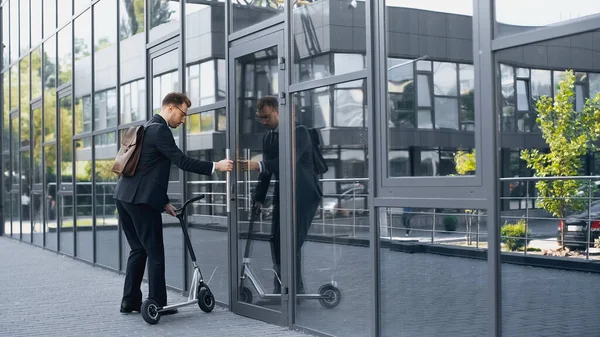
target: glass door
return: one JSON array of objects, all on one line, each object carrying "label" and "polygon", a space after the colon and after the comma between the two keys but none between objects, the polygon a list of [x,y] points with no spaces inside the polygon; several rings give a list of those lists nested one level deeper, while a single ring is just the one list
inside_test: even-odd
[{"label": "glass door", "polygon": [[[229,157],[235,161],[235,169],[228,180],[229,196],[228,207],[231,231],[232,283],[232,309],[236,313],[277,324],[285,325],[287,314],[287,278],[283,276],[286,258],[283,241],[286,231],[283,225],[279,227],[279,195],[278,170],[279,164],[279,141],[272,136],[277,130],[278,108],[269,107],[264,115],[259,114],[257,104],[261,99],[275,101],[283,90],[285,72],[283,67],[279,65],[284,35],[280,32],[276,32],[230,48],[230,110],[227,130],[231,130],[229,137]],[[261,212],[254,212],[256,201],[261,201]],[[266,160],[276,166],[265,165]]]}]

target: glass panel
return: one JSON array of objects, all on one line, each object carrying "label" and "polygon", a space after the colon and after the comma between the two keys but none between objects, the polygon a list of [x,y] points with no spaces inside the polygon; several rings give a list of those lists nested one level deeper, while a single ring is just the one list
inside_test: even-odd
[{"label": "glass panel", "polygon": [[71,96],[60,98],[59,104],[60,114],[60,158],[61,168],[60,172],[61,178],[61,182],[69,184],[73,182],[73,156],[72,152],[73,148],[72,139],[72,117]]},{"label": "glass panel", "polygon": [[318,1],[314,2],[302,1],[293,2],[292,24],[293,40],[293,64],[292,79],[293,83],[347,73],[364,69],[366,65],[365,55],[366,51],[366,9],[364,1],[354,1],[343,4],[337,1]]},{"label": "glass panel", "polygon": [[[206,196],[203,200],[188,207],[188,227],[192,244],[197,255],[208,257],[199,259],[199,265],[203,273],[212,275],[208,283],[217,300],[228,303],[229,297],[229,283],[227,241],[227,220],[225,190],[226,186],[223,180],[215,181],[213,177],[187,172],[187,196],[192,197],[202,193]],[[215,148],[204,141],[200,132],[203,130],[205,113],[190,115],[186,123],[187,133],[187,155],[198,160],[217,161],[225,157],[224,143],[225,145],[225,133],[217,133],[211,134],[216,144],[223,144],[220,148]],[[211,110],[210,115],[211,121],[215,112]],[[221,109],[217,114],[224,113],[225,109]],[[205,124],[212,124],[210,121]]]},{"label": "glass panel", "polygon": [[146,104],[145,99],[145,83],[143,79],[141,79],[121,86],[121,107],[120,111],[121,115],[121,124],[124,124],[145,119],[146,110],[145,109]]},{"label": "glass panel", "polygon": [[9,137],[10,133],[10,122],[9,117],[10,108],[9,104],[10,96],[10,71],[5,71],[7,72],[2,73],[3,89],[3,107],[2,105],[3,113],[3,122],[2,145],[2,152],[8,152],[10,148],[10,141]]},{"label": "glass panel", "polygon": [[436,129],[444,129],[459,130],[459,120],[458,105],[459,103],[457,99],[453,98],[435,97],[435,125]]},{"label": "glass panel", "polygon": [[144,1],[139,1],[119,0],[121,20],[119,36],[120,46],[120,55],[121,107],[120,111],[121,117],[121,124],[123,124],[146,119],[146,98],[144,77],[146,72],[146,55],[144,27]]},{"label": "glass panel", "polygon": [[[420,129],[433,129],[433,126],[432,111],[430,110],[419,109],[418,112],[417,120],[418,122],[417,127]],[[393,132],[390,131],[390,134],[389,136],[391,139]]]},{"label": "glass panel", "polygon": [[[7,1],[2,8],[2,41],[3,45],[2,52],[2,71],[6,70],[11,62],[9,51],[10,51],[9,44],[10,46],[10,38],[9,31],[10,27],[9,20],[9,16],[10,12],[9,8],[9,4]],[[4,88],[9,88],[5,86]]]},{"label": "glass panel", "polygon": [[[215,110],[200,113],[196,113],[188,116],[185,126],[186,128],[187,139],[190,140],[191,135],[197,135],[206,132],[215,131]],[[188,143],[188,148],[195,147],[195,143]]]},{"label": "glass panel", "polygon": [[[116,132],[112,132],[95,137],[95,181],[96,191],[95,195],[96,215],[96,234],[97,262],[101,264],[115,269],[119,269],[119,238],[118,217],[115,202],[113,198],[113,194],[118,177],[111,170],[118,149],[116,140],[117,136]],[[82,152],[89,151],[90,156],[85,156],[86,159],[91,159],[91,147],[87,146],[82,146]]]},{"label": "glass panel", "polygon": [[19,82],[18,78],[19,74],[19,64],[17,63],[11,67],[10,74],[10,80],[11,78],[10,85],[10,109],[13,110],[18,108],[19,106]]},{"label": "glass panel", "polygon": [[[473,175],[475,171],[463,171],[461,167],[463,151],[475,165],[475,106],[474,102],[475,78],[473,63],[473,50],[472,31],[473,1],[461,0],[450,3],[445,2],[408,0],[404,1],[386,1],[386,32],[388,92],[388,120],[386,149],[388,165],[387,177],[402,177],[406,175],[422,176],[431,175],[440,176]],[[452,164],[440,161],[440,157],[457,156],[448,159]],[[402,72],[401,82],[389,82]],[[417,116],[414,123],[398,122],[402,120],[414,120]],[[421,157],[431,153],[432,157]],[[449,170],[446,164],[455,168]]]},{"label": "glass panel", "polygon": [[592,98],[596,97],[596,95],[600,94],[600,74],[596,73],[590,73],[589,82],[589,94],[590,98]]},{"label": "glass panel", "polygon": [[10,62],[12,63],[16,62],[19,58],[19,29],[18,31],[19,26],[17,21],[19,17],[19,0],[10,0],[10,16],[11,20],[10,39]]},{"label": "glass panel", "polygon": [[56,30],[56,0],[43,0],[43,17],[44,37],[48,37],[54,34]]},{"label": "glass panel", "polygon": [[523,78],[527,79],[530,75],[530,70],[527,68],[517,68],[516,71],[516,76],[519,78]]},{"label": "glass panel", "polygon": [[21,135],[20,133],[21,141],[21,146],[25,146],[29,145],[30,135],[30,76],[29,57],[24,57],[20,62],[20,78],[19,76],[20,84],[20,113]]},{"label": "glass panel", "polygon": [[[181,90],[179,84],[178,59],[179,51],[177,49],[168,52],[156,58],[152,59],[152,73],[153,83],[152,90],[153,114],[159,114],[162,104],[162,100],[168,93]],[[169,179],[169,183],[175,183],[180,181],[181,171],[172,163]],[[181,147],[180,141],[179,141],[180,129],[175,129],[171,128],[177,146]],[[170,184],[169,190],[172,190],[172,185]]]},{"label": "glass panel", "polygon": [[[555,0],[530,0],[526,1],[510,0],[497,0],[495,3],[495,10],[497,26],[496,31],[498,36],[505,36],[538,29],[559,23],[578,19],[600,13],[600,3],[594,0],[578,0],[567,2]],[[530,14],[535,12],[535,16]]]},{"label": "glass panel", "polygon": [[575,88],[575,110],[581,112],[584,106],[584,100],[585,102],[584,95],[584,89],[583,85],[576,85]]},{"label": "glass panel", "polygon": [[37,107],[32,110],[33,128],[33,137],[32,141],[33,153],[33,184],[42,184],[42,176],[43,172],[42,159],[42,111],[41,107]]},{"label": "glass panel", "polygon": [[11,166],[12,170],[11,175],[11,181],[12,191],[14,192],[19,190],[19,182],[20,184],[19,171],[20,171],[19,167],[19,121],[18,116],[14,115],[11,119],[11,136],[10,134],[11,142],[11,147],[10,151],[11,159]]},{"label": "glass panel", "polygon": [[364,81],[360,80],[343,84],[339,84],[334,87],[333,109],[334,125],[336,127],[364,127],[365,119],[365,114],[367,109],[366,102],[365,88],[363,86],[365,85]]},{"label": "glass panel", "polygon": [[[214,2],[207,5],[203,4],[195,4],[188,0],[186,4],[186,62],[188,62],[188,73],[195,78],[188,78],[188,84],[187,88],[193,107],[206,104],[210,104],[216,101],[225,99],[224,91],[217,98],[216,85],[224,86],[226,82],[220,83],[226,74],[224,67],[225,45],[221,42],[224,38],[225,20],[224,1]],[[205,46],[213,44],[210,49]],[[223,67],[216,71],[215,67]],[[214,65],[216,60],[218,64]]]},{"label": "glass panel", "polygon": [[73,255],[74,251],[74,233],[73,228],[74,224],[73,211],[74,204],[73,203],[74,199],[72,195],[59,195],[60,219],[60,224],[59,228],[60,232],[60,236],[59,251],[69,255]]},{"label": "glass panel", "polygon": [[3,174],[5,175],[5,179],[3,181],[2,197],[3,203],[3,209],[7,211],[5,211],[3,217],[3,236],[11,236],[12,227],[10,210],[11,212],[11,199],[10,195],[11,183],[10,156],[6,153],[2,155],[2,162]]},{"label": "glass panel", "polygon": [[434,95],[451,96],[456,96],[457,92],[457,73],[456,64],[435,62],[433,64],[433,69]]},{"label": "glass panel", "polygon": [[[280,284],[274,272],[280,275],[281,260],[279,220],[279,185],[275,182],[278,178],[265,173],[259,181],[259,172],[239,172],[236,176],[237,202],[234,206],[238,221],[237,227],[238,262],[242,265],[244,257],[252,258],[250,267],[267,294],[280,293]],[[268,160],[277,162],[278,154],[278,142],[272,140],[272,147],[263,155],[263,134],[267,131],[257,120],[257,100],[268,95],[273,96],[278,94],[278,86],[274,83],[277,77],[274,73],[280,72],[278,68],[269,67],[270,62],[277,62],[277,47],[270,48],[236,59],[235,75],[236,113],[237,143],[233,152],[237,161],[246,160]],[[242,301],[250,302],[246,295],[253,292],[254,304],[277,310],[281,307],[281,297],[266,301],[260,298],[254,284],[248,279],[236,278],[239,282],[235,288],[246,287],[239,295]],[[272,242],[248,238],[251,203],[252,199],[263,202],[263,212],[254,224],[251,235],[270,235]],[[269,128],[274,128],[278,119],[278,112],[271,110],[265,111],[260,120]],[[246,246],[249,253],[245,255]],[[247,86],[251,83],[256,85]],[[272,173],[274,168],[269,169]]]},{"label": "glass panel", "polygon": [[285,0],[255,1],[246,1],[236,0],[232,2],[232,24],[233,28],[232,32],[235,32],[279,15],[283,15],[285,4]]},{"label": "glass panel", "polygon": [[150,41],[155,40],[172,33],[179,31],[180,11],[180,2],[173,0],[156,0],[150,2],[150,33],[149,37]]},{"label": "glass panel", "polygon": [[71,19],[73,12],[72,1],[74,0],[58,0],[58,24],[59,28],[61,26],[69,20]]},{"label": "glass panel", "polygon": [[[116,97],[117,73],[117,27],[116,17],[112,14],[117,11],[115,0],[102,0],[94,5],[94,16],[105,18],[102,20],[95,20],[94,25],[95,76],[95,86],[94,117],[95,121],[94,128],[96,130],[117,126],[117,119],[118,109]],[[84,123],[84,132],[89,128]]]},{"label": "glass panel", "polygon": [[46,248],[56,251],[57,247],[57,213],[58,209],[57,204],[57,176],[56,145],[51,145],[44,147],[45,182],[44,194],[45,196],[44,201],[45,205],[44,210],[44,218],[46,241]]},{"label": "glass panel", "polygon": [[[486,229],[486,216],[484,210],[456,209],[445,208],[435,209],[397,207],[377,209],[380,229],[380,274],[381,336],[443,336],[454,337],[487,335],[489,318],[488,309],[489,288],[487,278],[488,273]],[[462,317],[469,321],[468,327],[456,317]],[[452,317],[444,318],[444,313],[453,312]],[[422,251],[435,245],[435,251]],[[462,254],[469,254],[469,259],[458,253],[459,249]],[[468,299],[458,301],[457,298]]]},{"label": "glass panel", "polygon": [[18,192],[14,193],[11,193],[11,211],[12,233],[12,237],[16,239],[21,239],[21,225],[20,221],[21,201],[21,197]]},{"label": "glass panel", "polygon": [[547,70],[531,69],[531,100],[536,101],[542,96],[551,96],[552,91],[551,76],[551,71]]},{"label": "glass panel", "polygon": [[32,51],[30,58],[31,62],[31,100],[41,97],[42,93],[42,60],[41,47],[40,47]]},{"label": "glass panel", "polygon": [[517,80],[517,109],[520,111],[528,111],[529,109],[529,96],[527,92],[527,82],[519,80],[518,82]]},{"label": "glass panel", "polygon": [[74,25],[74,39],[75,43],[74,56],[75,61],[74,74],[74,78],[75,84],[73,88],[74,93],[75,113],[74,120],[75,134],[91,131],[91,106],[92,74],[92,60],[91,56],[92,48],[92,37],[91,10],[88,10],[76,18]]},{"label": "glass panel", "polygon": [[31,46],[34,47],[38,45],[41,41],[42,37],[42,0],[31,0]]},{"label": "glass panel", "polygon": [[[425,75],[418,75],[417,79],[418,101],[418,107],[432,107],[431,98],[431,92],[430,85],[429,76]],[[412,67],[409,68],[412,70]]]},{"label": "glass panel", "polygon": [[[353,129],[333,128],[325,131],[314,124],[311,108],[315,95],[310,90],[293,94],[293,118],[296,122],[293,150],[296,160],[294,164],[295,180],[295,212],[296,216],[292,230],[296,236],[295,261],[295,281],[298,294],[316,294],[321,293],[334,294],[327,303],[333,305],[344,297],[337,307],[331,310],[308,299],[296,299],[296,324],[336,336],[369,335],[370,331],[369,317],[353,311],[351,307],[360,301],[363,305],[368,306],[372,299],[368,293],[351,290],[353,284],[368,284],[372,274],[368,261],[369,242],[368,181],[368,166],[367,155],[369,146],[365,124],[353,124]],[[352,92],[362,109],[366,109],[366,79],[336,85],[332,93],[337,92],[337,87],[357,87]],[[317,170],[314,153],[315,146],[320,150],[327,165],[327,171]],[[347,324],[339,318],[339,312],[347,312],[353,324]],[[351,247],[341,237],[360,243]],[[313,143],[316,137],[321,144]],[[313,138],[309,131],[315,133]]]},{"label": "glass panel", "polygon": [[475,127],[475,111],[474,92],[475,88],[474,69],[473,65],[460,65],[459,81],[460,81],[460,115],[461,130],[470,131],[474,131]]},{"label": "glass panel", "polygon": [[90,0],[74,0],[74,13],[76,14],[80,12],[84,9],[88,7],[90,3]]},{"label": "glass panel", "polygon": [[71,51],[72,45],[72,38],[71,25],[69,24],[58,33],[58,87],[71,81],[72,69],[72,55]]},{"label": "glass panel", "polygon": [[19,23],[19,29],[20,35],[19,39],[20,47],[20,55],[24,55],[29,52],[30,46],[30,26],[29,17],[30,11],[29,4],[29,0],[21,0],[19,2],[20,6],[19,10],[20,14]]},{"label": "glass panel", "polygon": [[[594,335],[598,329],[594,319],[600,311],[596,302],[578,290],[599,280],[595,273],[582,273],[574,267],[575,263],[591,267],[598,259],[595,246],[600,234],[596,229],[598,221],[598,180],[580,177],[596,174],[598,168],[596,150],[587,147],[589,143],[596,143],[599,135],[586,117],[588,93],[594,92],[594,74],[600,71],[599,66],[592,61],[595,55],[587,41],[594,41],[600,32],[596,30],[537,43],[510,48],[496,53],[495,58],[501,65],[531,69],[531,89],[524,80],[525,89],[532,92],[528,112],[529,118],[539,131],[517,137],[502,130],[499,141],[501,177],[499,184],[502,198],[500,205],[501,243],[499,247],[505,262],[501,266],[501,302],[511,304],[502,306],[502,336],[543,336],[555,334]],[[565,326],[551,326],[547,319],[550,308],[559,307],[574,300],[572,307],[587,308],[583,311],[566,310],[560,314],[560,322],[579,321],[575,329]],[[541,15],[532,20],[544,19],[558,8],[556,2],[547,2],[547,8],[537,10]],[[566,181],[550,181],[544,176],[580,176]],[[568,10],[565,14],[578,7],[582,1],[574,1],[562,7]],[[572,80],[563,93],[559,90],[561,81]],[[586,11],[579,12],[582,16],[593,12],[595,6],[590,2]],[[527,256],[522,264],[508,263],[515,257],[520,258]],[[542,125],[534,120],[541,116],[547,122]],[[545,101],[538,98],[542,95],[550,95]],[[527,6],[521,2],[517,9]],[[535,168],[529,168],[535,159]],[[517,94],[521,93],[517,82]],[[570,141],[577,138],[581,143]],[[495,80],[501,84],[502,77]],[[557,268],[544,268],[551,265]],[[530,158],[526,154],[533,153]]]},{"label": "glass panel", "polygon": [[44,140],[48,141],[56,139],[56,71],[56,40],[54,36],[45,42],[43,47],[44,49],[43,77],[44,95]]},{"label": "glass panel", "polygon": [[20,197],[21,213],[21,226],[22,240],[26,242],[31,242],[31,221],[30,212],[31,196],[30,191],[31,193],[30,185],[31,181],[30,160],[30,153],[28,150],[20,153],[21,161],[21,193]]},{"label": "glass panel", "polygon": [[[75,141],[75,156],[76,182],[77,220],[76,224],[77,228],[77,248],[76,252],[77,256],[88,261],[93,262],[93,219],[92,215],[93,205],[92,182],[92,150],[90,138],[86,138]],[[99,189],[99,182],[96,188]],[[97,235],[101,232],[97,230]],[[86,148],[85,144],[88,144]]]}]

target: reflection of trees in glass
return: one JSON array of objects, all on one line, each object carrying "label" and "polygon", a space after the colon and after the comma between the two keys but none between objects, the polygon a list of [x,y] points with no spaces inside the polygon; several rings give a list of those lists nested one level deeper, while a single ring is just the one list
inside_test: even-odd
[{"label": "reflection of trees in glass", "polygon": [[[555,99],[543,95],[538,101],[536,107],[538,112],[537,123],[550,150],[548,154],[535,149],[522,150],[521,158],[527,162],[528,168],[533,169],[536,177],[564,177],[577,176],[583,164],[581,158],[591,151],[595,151],[596,147],[594,143],[600,136],[600,94],[586,102],[582,110],[578,112],[574,109],[575,97],[575,76],[571,70],[560,74],[554,78],[560,78]],[[588,202],[585,198],[590,191],[587,187],[580,190],[584,183],[578,180],[557,180],[553,181],[541,180],[536,183],[541,208],[562,220],[570,212],[582,211],[586,208]],[[564,226],[561,226],[561,237],[560,244],[562,247],[565,237]],[[572,198],[580,194],[582,198]]]},{"label": "reflection of trees in glass", "polygon": [[[3,106],[3,113],[4,125],[3,129],[4,135],[8,135],[9,131],[9,109],[10,111],[9,102],[9,90],[10,86],[9,77],[9,71],[3,73],[3,101],[4,99]],[[3,148],[7,148],[8,144],[3,144]]]},{"label": "reflection of trees in glass", "polygon": [[72,140],[72,114],[71,101],[70,97],[59,99],[60,123],[60,137],[61,159],[61,174],[63,177],[62,181],[72,181],[72,166],[73,160],[72,147],[73,149]]},{"label": "reflection of trees in glass", "polygon": [[156,27],[162,24],[169,22],[172,14],[175,13],[175,10],[170,10],[170,5],[168,0],[151,0],[151,18],[150,27]]},{"label": "reflection of trees in glass", "polygon": [[[29,58],[24,58],[19,62],[20,70],[20,76],[19,80],[20,86],[20,113],[21,121],[20,119],[21,133],[21,140],[25,141],[29,140],[30,123],[29,106],[30,102],[29,93],[30,84],[29,73]],[[26,145],[26,143],[22,143],[21,145]]]},{"label": "reflection of trees in glass", "polygon": [[120,35],[121,41],[129,37],[137,34],[143,32],[144,28],[144,0],[122,0],[124,3],[126,14],[122,15],[120,27]]},{"label": "reflection of trees in glass", "polygon": [[90,56],[90,47],[88,41],[82,38],[75,38],[74,45],[74,49],[75,59],[77,60],[85,58]]},{"label": "reflection of trees in glass", "polygon": [[42,61],[41,48],[37,48],[34,52],[31,53],[31,95],[32,99],[40,97],[42,93],[42,77],[41,73],[42,67]]}]

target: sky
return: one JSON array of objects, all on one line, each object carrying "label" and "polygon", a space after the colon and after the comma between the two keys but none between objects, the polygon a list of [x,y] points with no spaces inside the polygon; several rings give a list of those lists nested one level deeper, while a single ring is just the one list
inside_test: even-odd
[{"label": "sky", "polygon": [[[496,17],[498,22],[507,24],[525,26],[543,26],[563,21],[600,13],[600,0],[496,0]],[[386,0],[386,6],[412,8],[448,13],[473,16],[473,0]]]}]

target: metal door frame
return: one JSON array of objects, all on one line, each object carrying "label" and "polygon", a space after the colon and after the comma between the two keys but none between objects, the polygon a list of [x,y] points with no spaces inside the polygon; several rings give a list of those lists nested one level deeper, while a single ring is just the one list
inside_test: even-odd
[{"label": "metal door frame", "polygon": [[[291,252],[283,247],[291,247],[290,228],[281,225],[281,258],[282,264],[281,275],[283,297],[279,311],[244,303],[238,300],[238,281],[241,268],[238,259],[238,235],[237,213],[233,207],[237,207],[237,195],[236,186],[237,176],[235,165],[226,186],[228,196],[227,201],[229,245],[230,303],[230,310],[234,313],[278,325],[288,326],[290,321],[289,302],[290,291],[285,295],[285,289],[291,287],[289,271],[291,262]],[[238,58],[272,47],[277,47],[279,59],[284,58],[284,33],[282,27],[275,27],[265,31],[261,31],[254,35],[241,39],[230,44],[228,59],[228,100],[227,133],[227,150],[231,159],[235,160],[236,156],[238,138],[237,127],[237,113],[236,62]],[[291,211],[291,180],[280,178],[280,205],[281,223],[287,223],[284,220]],[[278,93],[285,95],[286,74],[284,68],[280,67],[278,77]],[[280,139],[280,167],[284,167],[291,154],[286,151],[285,142]],[[287,106],[280,101],[280,126],[285,127],[289,122]]]}]

